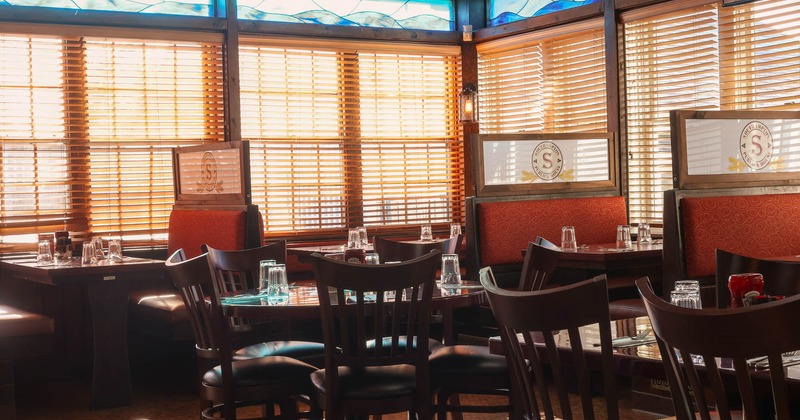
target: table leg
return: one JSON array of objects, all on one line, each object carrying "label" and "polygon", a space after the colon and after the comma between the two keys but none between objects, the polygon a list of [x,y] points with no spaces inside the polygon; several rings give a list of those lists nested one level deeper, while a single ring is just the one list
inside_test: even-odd
[{"label": "table leg", "polygon": [[88,298],[91,311],[93,340],[93,359],[91,393],[91,409],[99,409],[131,405],[132,395],[131,374],[128,351],[128,330],[127,326],[128,286],[127,281],[120,281],[111,280],[102,282],[90,283],[88,287]]}]

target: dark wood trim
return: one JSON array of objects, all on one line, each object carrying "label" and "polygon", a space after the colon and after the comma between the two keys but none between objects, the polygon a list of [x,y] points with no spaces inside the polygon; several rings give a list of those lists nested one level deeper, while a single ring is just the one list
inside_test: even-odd
[{"label": "dark wood trim", "polygon": [[364,27],[351,27],[331,25],[319,25],[277,22],[270,22],[250,20],[239,20],[239,32],[254,35],[275,35],[300,36],[314,38],[338,38],[349,39],[415,42],[430,44],[438,43],[456,45],[460,41],[461,33],[457,31],[412,30]]},{"label": "dark wood trim", "polygon": [[[239,27],[237,23],[237,4],[233,1],[226,1],[225,15],[228,23],[228,28],[223,45],[223,64],[225,100],[225,135],[226,141],[236,142],[241,140],[241,114],[240,91],[239,46]],[[248,187],[247,193],[249,197],[250,191]]]}]

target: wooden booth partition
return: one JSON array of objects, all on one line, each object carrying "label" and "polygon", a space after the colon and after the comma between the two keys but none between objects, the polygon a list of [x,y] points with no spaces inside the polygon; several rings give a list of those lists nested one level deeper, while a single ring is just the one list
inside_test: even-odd
[{"label": "wooden booth partition", "polygon": [[[180,248],[184,249],[187,259],[201,254],[201,246],[207,244],[218,249],[242,249],[260,246],[264,243],[263,222],[257,206],[251,203],[250,182],[249,145],[247,141],[237,142],[220,142],[173,148],[173,166],[175,203],[169,217],[168,238],[168,255]],[[155,288],[148,286],[143,288],[131,287],[130,299],[132,327],[145,334],[175,341],[194,340],[184,304],[171,283]]]},{"label": "wooden booth partition", "polygon": [[770,258],[800,253],[800,224],[796,216],[800,203],[800,149],[796,147],[800,132],[800,111],[707,111],[679,110],[671,112],[674,189],[665,192],[664,213],[664,281],[663,296],[667,299],[677,279],[697,279],[701,281],[704,305],[714,307],[715,248],[751,257]]}]

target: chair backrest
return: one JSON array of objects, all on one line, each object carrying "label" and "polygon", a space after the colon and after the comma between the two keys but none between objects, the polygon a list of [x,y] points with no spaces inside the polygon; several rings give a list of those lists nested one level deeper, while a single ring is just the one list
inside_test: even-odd
[{"label": "chair backrest", "polygon": [[[416,365],[418,395],[427,398],[429,325],[431,316],[431,303],[435,280],[435,271],[441,260],[439,250],[433,250],[424,256],[395,264],[362,265],[335,260],[316,254],[312,256],[321,310],[322,329],[325,345],[326,392],[328,397],[337,400],[337,366],[363,367],[367,366],[409,364]],[[386,299],[386,292],[394,293],[394,297],[405,299]],[[364,298],[374,292],[373,299]]]},{"label": "chair backrest", "polygon": [[443,254],[454,254],[458,252],[458,247],[461,243],[461,235],[441,241],[424,242],[403,242],[376,236],[373,241],[375,252],[379,254],[382,262],[391,261],[404,261],[419,257],[427,254],[432,250],[438,250]]},{"label": "chair backrest", "polygon": [[228,293],[232,292],[257,289],[259,285],[259,275],[260,261],[273,259],[279,264],[286,264],[286,240],[281,240],[260,247],[241,250],[223,250],[214,248],[210,246],[204,246],[208,252],[209,262],[214,269],[216,282],[222,292]]},{"label": "chair backrest", "polygon": [[[729,393],[738,391],[745,419],[763,418],[763,413],[758,413],[758,402],[765,397],[754,392],[753,377],[746,361],[751,358],[766,356],[769,364],[769,374],[777,419],[790,419],[787,395],[786,375],[782,362],[782,354],[800,348],[800,336],[797,332],[797,320],[800,316],[800,295],[769,303],[747,307],[722,309],[690,309],[672,305],[655,294],[647,278],[640,278],[636,283],[643,300],[658,343],[669,382],[677,419],[695,419],[694,409],[697,408],[703,419],[709,419],[709,403],[715,403],[714,409],[721,418],[730,418],[731,407],[728,398]],[[707,363],[721,357],[723,365],[729,366],[724,374],[717,363]],[[701,355],[706,365],[698,369],[697,362],[691,355]],[[732,382],[733,377],[738,387],[726,390],[725,384]],[[708,400],[705,392],[690,392],[696,390],[708,389],[713,400]]]},{"label": "chair backrest", "polygon": [[555,270],[560,256],[560,250],[548,247],[546,244],[539,244],[538,239],[548,242],[542,238],[537,238],[536,242],[529,242],[522,268],[519,286],[519,290],[526,291],[540,290],[547,285],[549,279]]},{"label": "chair backrest", "polygon": [[762,273],[764,280],[764,292],[775,295],[792,295],[800,293],[800,263],[760,259],[737,254],[723,250],[717,248],[716,253],[716,302],[718,308],[730,308],[730,291],[728,287],[728,279],[731,274],[742,273]]},{"label": "chair backrest", "polygon": [[[481,281],[498,324],[512,376],[512,381],[522,408],[527,418],[539,418],[542,410],[549,419],[553,419],[553,409],[545,375],[546,365],[550,366],[562,416],[566,419],[577,418],[594,419],[594,409],[592,400],[591,377],[592,373],[588,368],[587,354],[594,351],[584,352],[579,327],[597,323],[599,328],[601,349],[600,353],[607,415],[609,419],[619,419],[619,412],[614,370],[606,277],[601,275],[591,279],[567,286],[537,291],[518,291],[501,289],[488,280],[491,276],[481,276]],[[569,397],[569,382],[565,377],[564,363],[565,358],[571,360],[581,401],[582,415],[573,415]],[[552,331],[568,330],[570,346],[568,350],[558,347]],[[570,358],[558,355],[561,351],[571,351]],[[538,391],[542,407],[541,411],[536,396]],[[520,345],[520,334],[524,339],[524,345]]]},{"label": "chair backrest", "polygon": [[199,355],[205,358],[214,359],[218,357],[218,346],[213,329],[211,307],[207,304],[213,291],[212,278],[205,253],[190,259],[186,259],[183,249],[177,249],[166,261],[166,268],[171,279],[182,298],[188,313],[190,321],[196,342],[196,347]]}]

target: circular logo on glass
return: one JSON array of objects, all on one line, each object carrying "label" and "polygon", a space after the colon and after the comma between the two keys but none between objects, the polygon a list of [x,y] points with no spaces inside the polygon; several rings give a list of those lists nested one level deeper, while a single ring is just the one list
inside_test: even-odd
[{"label": "circular logo on glass", "polygon": [[558,146],[554,142],[545,141],[537,145],[532,154],[531,159],[532,168],[535,174],[542,180],[553,180],[560,174],[563,168],[563,159],[562,154]]},{"label": "circular logo on glass", "polygon": [[771,133],[768,127],[759,121],[754,121],[747,124],[742,131],[740,138],[740,150],[743,161],[751,168],[756,170],[760,170],[766,167],[771,161],[773,154],[773,141]]}]

